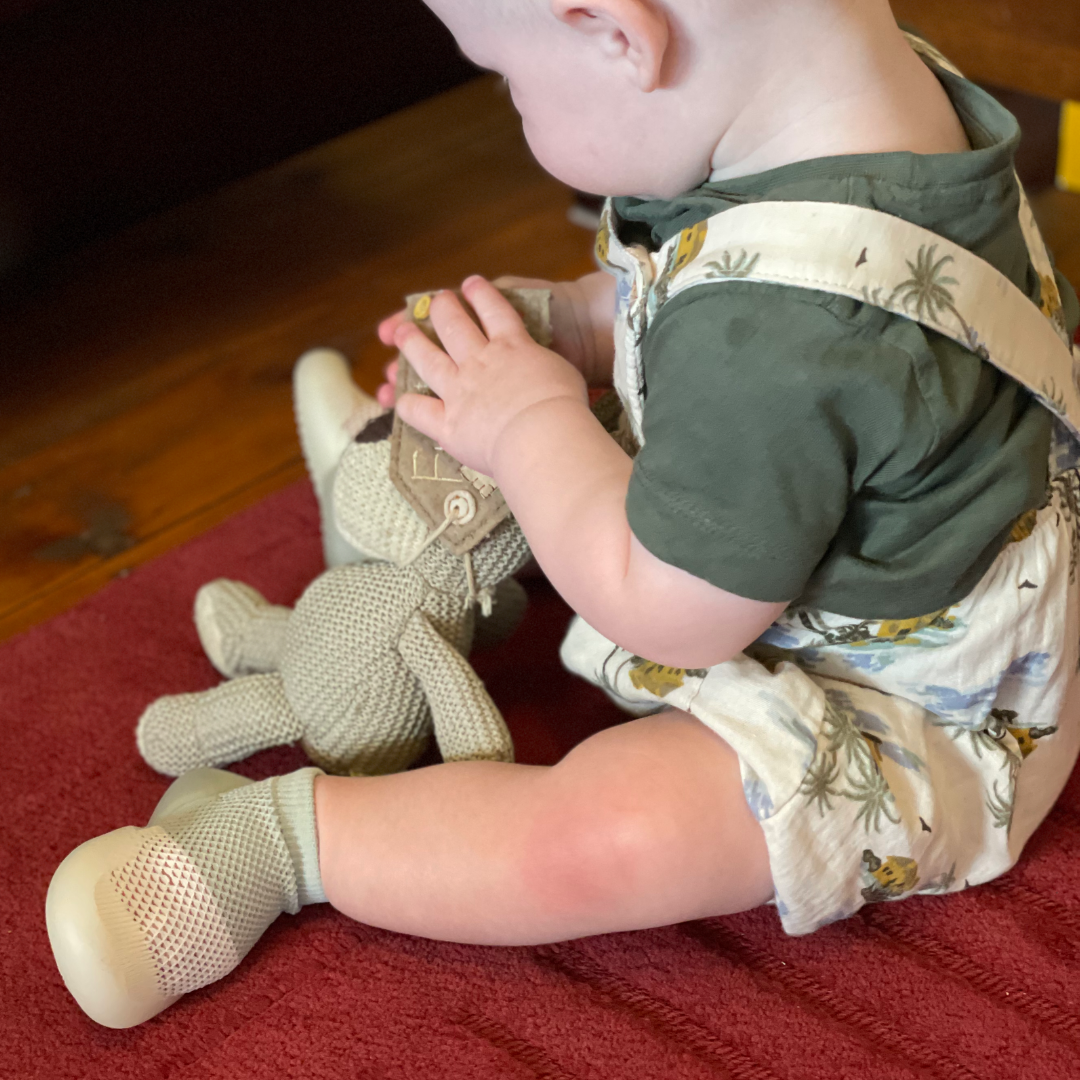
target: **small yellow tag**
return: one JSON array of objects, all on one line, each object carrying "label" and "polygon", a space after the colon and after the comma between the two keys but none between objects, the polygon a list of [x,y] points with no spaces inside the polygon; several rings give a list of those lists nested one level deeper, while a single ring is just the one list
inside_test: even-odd
[{"label": "small yellow tag", "polygon": [[1065,101],[1062,105],[1059,135],[1059,151],[1057,175],[1057,186],[1064,190],[1080,192],[1080,101]]},{"label": "small yellow tag", "polygon": [[430,310],[432,298],[430,294],[424,294],[416,303],[413,310],[413,318],[419,321],[427,318]]}]

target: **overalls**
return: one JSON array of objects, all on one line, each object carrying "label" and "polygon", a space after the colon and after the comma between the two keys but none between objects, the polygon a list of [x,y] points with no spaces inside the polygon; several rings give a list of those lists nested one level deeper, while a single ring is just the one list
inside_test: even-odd
[{"label": "overalls", "polygon": [[[619,241],[608,206],[598,236],[598,255],[618,280],[615,381],[634,438],[643,444],[642,340],[662,304],[700,283],[762,281],[836,293],[889,310],[952,338],[1024,385],[1057,417],[1047,505],[1019,520],[1009,541],[973,592],[950,608],[908,620],[860,620],[794,605],[745,653],[707,670],[672,669],[630,654],[576,618],[562,646],[563,662],[638,716],[669,706],[690,712],[726,740],[739,755],[745,797],[766,833],[778,911],[787,932],[800,935],[853,913],[865,903],[960,890],[1008,871],[1060,792],[1080,750],[1080,591],[1076,583],[1080,508],[1080,355],[1071,348],[1050,258],[1021,190],[1020,220],[1032,262],[1042,282],[1042,310],[989,263],[935,234],[878,210],[830,203],[767,202],[734,207],[684,230],[654,253]],[[912,45],[932,65],[956,71],[928,45],[912,37]]]}]

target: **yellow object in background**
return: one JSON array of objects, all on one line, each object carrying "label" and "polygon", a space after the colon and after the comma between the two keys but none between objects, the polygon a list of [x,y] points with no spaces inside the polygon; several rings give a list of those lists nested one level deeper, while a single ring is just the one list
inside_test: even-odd
[{"label": "yellow object in background", "polygon": [[1080,101],[1065,101],[1062,106],[1059,140],[1059,151],[1057,175],[1057,186],[1063,189],[1080,192]]}]

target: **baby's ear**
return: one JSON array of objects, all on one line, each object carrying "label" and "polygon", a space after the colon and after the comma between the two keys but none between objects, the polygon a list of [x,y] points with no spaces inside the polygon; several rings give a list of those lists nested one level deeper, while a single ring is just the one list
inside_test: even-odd
[{"label": "baby's ear", "polygon": [[643,92],[650,93],[662,86],[664,64],[670,41],[669,24],[664,11],[650,0],[551,0],[553,14],[562,22],[578,33],[589,36],[608,59],[631,64],[634,81]]}]

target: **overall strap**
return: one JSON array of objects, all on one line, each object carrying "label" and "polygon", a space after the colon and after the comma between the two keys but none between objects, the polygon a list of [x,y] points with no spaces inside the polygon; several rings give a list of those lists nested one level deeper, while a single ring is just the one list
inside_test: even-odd
[{"label": "overall strap", "polygon": [[[1072,347],[1052,263],[1018,177],[1020,226],[1032,265],[1040,279],[1041,305],[1036,304],[991,264],[931,231],[880,211],[846,204],[772,201],[735,206],[684,230],[652,253],[640,244],[620,242],[610,202],[605,207],[597,240],[598,260],[628,284],[625,299],[620,288],[620,324],[616,344],[616,381],[638,440],[642,441],[643,379],[640,346],[649,323],[667,300],[693,285],[731,281],[758,281],[834,293],[877,306],[919,323],[954,340],[1021,383],[1058,418],[1073,440],[1080,439],[1080,349]],[[963,77],[933,46],[908,33],[909,44],[930,65]],[[1061,461],[1080,462],[1080,448],[1074,446]]]},{"label": "overall strap", "polygon": [[[1019,222],[1031,262],[1040,279],[1042,307],[1043,313],[1052,319],[1067,345],[1071,347],[1064,319],[1063,308],[1051,258],[1036,222],[1025,190],[1018,176],[1014,173],[1020,200],[1019,213]],[[961,72],[935,48],[924,40],[906,31],[905,36],[915,52],[931,65],[943,69],[960,78],[964,78]]]},{"label": "overall strap", "polygon": [[1080,387],[1077,380],[1080,356],[1074,360],[1051,268],[1052,298],[1043,283],[1043,310],[993,266],[967,250],[926,229],[880,211],[844,204],[812,202],[765,202],[733,207],[674,236],[652,257],[657,270],[650,293],[652,311],[686,288],[705,283],[749,281],[795,286],[847,296],[913,320],[952,339],[1020,382],[1063,422],[1073,435],[1080,438]]}]

